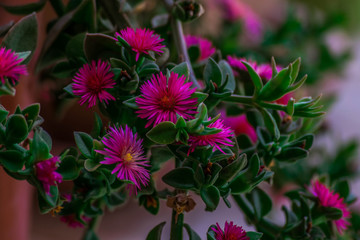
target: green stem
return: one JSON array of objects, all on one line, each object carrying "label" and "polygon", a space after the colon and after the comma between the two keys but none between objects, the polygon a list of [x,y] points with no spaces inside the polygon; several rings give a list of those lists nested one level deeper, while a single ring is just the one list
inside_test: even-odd
[{"label": "green stem", "polygon": [[[103,214],[99,215],[98,215],[93,218],[92,218],[87,227],[85,231],[82,239],[84,240],[89,239],[89,234],[92,235],[97,233],[103,216]],[[105,202],[100,200],[99,207],[100,208],[103,210],[104,210],[105,204]]]},{"label": "green stem", "polygon": [[259,219],[256,218],[255,213],[252,207],[244,198],[244,196],[240,195],[233,195],[233,197],[236,202],[240,208],[251,222],[254,224],[259,231],[268,233],[276,238],[280,236],[281,232],[281,227],[276,225],[268,220],[263,218]]},{"label": "green stem", "polygon": [[283,111],[286,112],[287,106],[283,105],[280,105],[275,103],[271,103],[259,101],[254,100],[254,98],[250,96],[242,96],[233,94],[233,95],[230,96],[224,99],[224,101],[229,102],[234,102],[252,106],[257,107],[261,107],[270,109]]},{"label": "green stem", "polygon": [[171,229],[170,240],[182,240],[183,238],[183,228],[184,214],[182,213],[177,215],[176,211],[174,210],[173,209],[172,214]]}]

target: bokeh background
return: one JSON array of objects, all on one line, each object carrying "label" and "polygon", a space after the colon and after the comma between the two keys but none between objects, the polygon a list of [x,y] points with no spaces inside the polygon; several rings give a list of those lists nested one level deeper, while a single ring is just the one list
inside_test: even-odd
[{"label": "bokeh background", "polygon": [[[307,169],[317,165],[321,172],[330,172],[335,170],[327,167],[341,156],[347,157],[338,161],[343,162],[334,174],[352,175],[352,191],[360,197],[358,174],[359,158],[357,147],[360,140],[360,110],[359,106],[360,72],[360,49],[359,20],[360,0],[333,0],[329,1],[313,0],[292,1],[288,0],[202,0],[206,13],[199,19],[184,26],[186,33],[209,38],[217,49],[221,50],[223,56],[230,55],[243,56],[262,62],[269,62],[272,55],[281,66],[301,57],[303,65],[300,75],[307,73],[309,77],[303,94],[317,95],[323,93],[323,103],[327,109],[326,119],[318,119],[308,125],[317,127],[317,137],[310,158],[297,166],[298,172],[289,170],[289,174],[299,174],[297,182],[305,181]],[[0,102],[13,111],[18,103],[22,108],[33,102],[41,102],[41,114],[46,120],[43,126],[54,139],[54,154],[60,153],[63,148],[74,144],[73,131],[90,132],[92,125],[93,111],[72,103],[63,104],[59,99],[61,84],[46,78],[42,72],[34,71],[46,35],[46,24],[56,16],[48,2],[45,6],[37,15],[39,26],[39,34],[38,49],[29,66],[30,75],[20,80],[15,98],[11,97],[2,98]],[[35,192],[29,184],[11,179],[0,169],[0,239],[14,240],[81,239],[82,229],[72,229],[50,215],[41,215],[37,207]],[[153,216],[144,209],[139,207],[135,201],[131,201],[112,212],[107,212],[100,226],[99,236],[104,240],[127,239],[145,239],[147,233],[159,222],[170,219],[170,212],[163,202],[158,216]],[[195,197],[197,204],[195,210],[187,214],[185,219],[204,239],[208,226],[217,222],[222,225],[227,219],[239,225],[244,225],[246,230],[251,230],[236,206],[229,210],[222,201],[215,213],[204,212],[205,205]],[[270,192],[277,210],[272,213],[272,217],[280,222],[284,220],[279,210],[282,204],[288,204],[287,200],[280,195],[292,186],[286,182],[286,168],[284,168],[283,182],[278,181],[275,187],[271,189],[266,183],[261,187]],[[156,0],[129,1],[135,7],[138,18],[145,24],[161,2]],[[12,15],[0,8],[0,25],[19,20],[21,16]],[[35,2],[35,0],[0,0],[0,4],[14,5]],[[351,208],[360,211],[360,202],[356,202]],[[66,189],[71,187],[65,183],[60,187]],[[169,223],[165,228],[165,235],[169,230]],[[159,171],[157,179],[163,174]]]}]

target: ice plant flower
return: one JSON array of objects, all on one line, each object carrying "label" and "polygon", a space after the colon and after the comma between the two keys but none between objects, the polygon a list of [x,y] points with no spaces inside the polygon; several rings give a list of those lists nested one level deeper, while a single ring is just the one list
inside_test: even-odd
[{"label": "ice plant flower", "polygon": [[185,36],[185,41],[188,48],[189,48],[192,46],[198,46],[200,50],[200,55],[198,59],[198,61],[202,61],[207,59],[215,53],[216,49],[215,49],[210,41],[204,38],[203,38],[196,36],[189,35]]},{"label": "ice plant flower", "polygon": [[226,220],[224,229],[223,231],[217,222],[215,227],[210,228],[214,231],[216,240],[250,240],[250,238],[246,236],[246,231],[240,226],[234,225],[232,221],[229,224]]},{"label": "ice plant flower", "polygon": [[6,78],[13,84],[15,84],[18,80],[21,74],[22,75],[28,75],[28,73],[25,65],[20,65],[22,59],[17,57],[16,53],[9,49],[8,50],[4,47],[0,47],[0,77],[2,84],[5,84]]},{"label": "ice plant flower", "polygon": [[196,113],[197,99],[190,96],[196,91],[196,87],[191,89],[192,83],[185,83],[186,77],[184,76],[178,76],[178,74],[172,72],[169,79],[161,73],[157,75],[153,75],[151,79],[143,84],[140,89],[141,91],[141,97],[136,98],[136,103],[140,110],[136,111],[140,118],[147,119],[148,121],[145,127],[154,126],[164,121],[170,121],[175,123],[177,119],[177,115],[182,116],[185,120],[195,118],[191,115]]},{"label": "ice plant flower", "polygon": [[[213,128],[220,129],[221,131],[217,133],[209,135],[190,135],[189,138],[188,143],[190,147],[188,154],[194,151],[196,147],[201,146],[207,146],[209,145],[213,147],[213,152],[216,148],[217,149],[223,153],[225,152],[219,147],[222,146],[233,146],[234,144],[229,138],[233,137],[235,135],[234,134],[231,129],[223,124],[223,120],[219,119],[209,125],[208,128]],[[210,122],[211,118],[209,118]]]},{"label": "ice plant flower", "polygon": [[115,33],[116,41],[118,36],[125,40],[134,52],[136,52],[136,60],[137,62],[141,54],[149,54],[149,50],[159,54],[164,52],[160,50],[166,46],[162,44],[164,40],[165,39],[161,39],[159,35],[154,33],[154,31],[147,29],[143,29],[137,28],[139,29],[133,29],[129,27],[127,27],[127,28],[120,31],[120,33]]},{"label": "ice plant flower", "polygon": [[326,207],[331,207],[340,209],[342,212],[342,218],[333,221],[339,233],[342,234],[344,230],[346,230],[350,224],[350,222],[346,219],[350,218],[350,212],[347,207],[348,206],[344,203],[344,199],[340,197],[338,193],[334,193],[334,192],[327,188],[327,186],[317,180],[313,182],[310,189],[310,192],[319,199],[319,202],[321,206]]},{"label": "ice plant flower", "polygon": [[147,186],[149,182],[150,176],[149,170],[145,168],[150,166],[149,163],[143,155],[144,151],[142,145],[142,139],[138,139],[137,133],[133,134],[132,130],[126,125],[125,130],[121,127],[119,128],[111,127],[107,136],[103,138],[102,142],[105,147],[103,150],[97,150],[95,151],[105,156],[103,161],[99,162],[102,164],[111,165],[115,166],[111,173],[116,175],[118,179],[123,180],[127,180],[133,182],[135,187],[130,189],[136,193],[136,188],[141,190],[141,186]]},{"label": "ice plant flower", "polygon": [[93,107],[96,103],[97,98],[101,102],[107,103],[111,100],[115,100],[115,98],[109,93],[105,90],[113,88],[115,84],[114,75],[111,71],[110,65],[106,62],[99,60],[97,62],[92,60],[91,64],[85,64],[78,72],[73,79],[74,84],[73,82],[72,86],[74,95],[81,96],[81,98],[79,101],[80,105],[82,105],[88,101],[88,108]]},{"label": "ice plant flower", "polygon": [[243,115],[235,116],[229,116],[223,117],[225,125],[230,127],[234,132],[235,135],[238,136],[242,134],[244,134],[248,136],[254,144],[257,140],[257,136],[256,132],[254,128],[248,121],[245,114],[241,114]]},{"label": "ice plant flower", "polygon": [[[235,70],[234,73],[236,75],[238,75],[237,70],[243,71],[247,71],[247,69],[243,63],[241,62],[243,61],[247,62],[265,82],[272,78],[272,69],[271,65],[267,63],[263,64],[259,64],[256,62],[251,60],[247,60],[247,59],[242,57],[240,58],[233,56],[229,56],[228,55],[227,60],[230,66]],[[277,71],[281,71],[279,70],[283,69],[279,66],[277,66]]]},{"label": "ice plant flower", "polygon": [[59,159],[58,155],[47,160],[39,162],[35,164],[36,170],[36,176],[38,180],[42,182],[44,190],[46,194],[50,194],[50,186],[56,186],[57,184],[62,182],[62,176],[58,173],[56,171],[58,167],[56,163],[60,162],[60,157]]}]

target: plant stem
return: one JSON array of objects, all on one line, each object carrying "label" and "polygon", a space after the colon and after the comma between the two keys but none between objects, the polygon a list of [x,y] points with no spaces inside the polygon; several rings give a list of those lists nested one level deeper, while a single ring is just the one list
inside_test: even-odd
[{"label": "plant stem", "polygon": [[243,104],[257,107],[261,106],[261,107],[270,109],[283,111],[286,112],[286,108],[288,108],[284,105],[281,105],[273,103],[263,102],[262,101],[256,102],[253,97],[249,96],[242,96],[233,94],[233,95],[230,96],[224,99],[224,101],[229,102],[234,102]]},{"label": "plant stem", "polygon": [[176,211],[174,210],[172,210],[172,214],[171,229],[170,240],[182,240],[183,238],[183,228],[184,214],[182,213],[177,215]]}]

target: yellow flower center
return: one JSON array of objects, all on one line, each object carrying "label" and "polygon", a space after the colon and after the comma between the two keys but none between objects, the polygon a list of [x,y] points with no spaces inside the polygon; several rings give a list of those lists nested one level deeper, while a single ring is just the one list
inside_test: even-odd
[{"label": "yellow flower center", "polygon": [[127,153],[124,158],[125,161],[128,162],[132,161],[133,160],[133,156],[129,153]]}]

